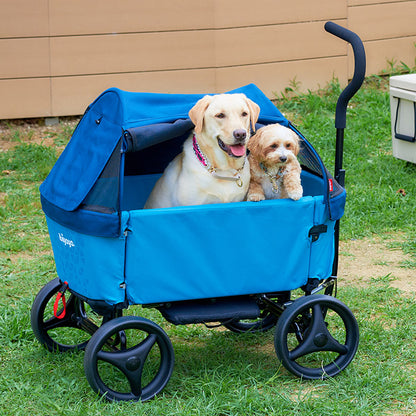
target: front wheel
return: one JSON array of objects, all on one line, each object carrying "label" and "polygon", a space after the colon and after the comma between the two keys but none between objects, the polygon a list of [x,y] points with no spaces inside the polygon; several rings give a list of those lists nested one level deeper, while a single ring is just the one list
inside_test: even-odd
[{"label": "front wheel", "polygon": [[174,362],[174,354],[172,345],[168,336],[158,325],[145,318],[131,316],[113,319],[104,324],[92,337],[85,350],[84,367],[87,380],[94,391],[111,401],[145,401],[151,399],[165,387],[172,373]]},{"label": "front wheel", "polygon": [[348,366],[354,357],[358,347],[359,339],[359,330],[357,322],[351,310],[338,299],[325,295],[311,295],[298,299],[285,310],[280,317],[276,327],[274,344],[276,352],[284,367],[294,374],[305,379],[319,379],[335,376]]}]

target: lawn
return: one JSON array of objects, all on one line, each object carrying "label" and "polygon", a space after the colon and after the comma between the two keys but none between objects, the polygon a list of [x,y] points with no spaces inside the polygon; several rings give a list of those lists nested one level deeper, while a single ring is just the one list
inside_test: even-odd
[{"label": "lawn", "polygon": [[[360,328],[360,345],[356,357],[346,370],[331,380],[301,381],[284,369],[277,360],[273,345],[273,331],[261,334],[235,334],[223,329],[209,329],[202,325],[172,326],[162,319],[158,312],[136,306],[129,308],[129,313],[148,317],[164,328],[173,342],[176,360],[173,374],[167,386],[159,396],[147,403],[109,403],[94,394],[85,377],[83,367],[83,352],[60,354],[47,352],[36,340],[30,326],[30,309],[35,296],[42,286],[56,277],[53,257],[39,199],[38,187],[49,171],[72,131],[73,124],[50,129],[33,126],[27,129],[17,123],[1,124],[0,182],[0,412],[7,416],[28,415],[245,415],[411,415],[416,414],[416,303],[414,293],[404,292],[391,286],[394,274],[372,278],[369,284],[346,285],[340,275],[338,297],[354,311]],[[346,169],[347,207],[341,226],[341,239],[388,238],[395,250],[401,250],[410,257],[403,266],[416,273],[416,165],[392,158],[388,82],[383,77],[370,77],[350,104],[348,111],[344,163]],[[335,145],[334,110],[340,87],[335,81],[318,92],[279,97],[276,104],[297,126],[318,151],[332,172]],[[398,193],[403,188],[406,194]]]}]

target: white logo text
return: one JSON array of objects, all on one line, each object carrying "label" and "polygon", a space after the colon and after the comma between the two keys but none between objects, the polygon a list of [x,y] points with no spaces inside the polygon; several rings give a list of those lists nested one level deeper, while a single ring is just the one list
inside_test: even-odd
[{"label": "white logo text", "polygon": [[64,237],[62,233],[59,233],[58,235],[59,239],[65,246],[69,246],[70,248],[75,247],[75,245],[73,241],[68,239]]}]

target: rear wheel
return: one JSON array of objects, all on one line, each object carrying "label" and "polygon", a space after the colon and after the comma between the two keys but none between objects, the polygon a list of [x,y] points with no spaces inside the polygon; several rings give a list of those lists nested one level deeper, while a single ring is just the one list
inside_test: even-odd
[{"label": "rear wheel", "polygon": [[[56,297],[62,285],[59,279],[56,278],[45,285],[38,293],[32,305],[31,314],[31,325],[34,333],[39,342],[51,352],[56,351],[62,352],[74,350],[81,350],[85,349],[91,335],[81,328],[80,322],[88,322],[93,331],[101,325],[102,321],[102,317],[92,311],[89,305],[71,293],[65,307],[65,316],[58,320],[54,313],[54,305]],[[62,308],[56,312],[57,317],[63,312]]]},{"label": "rear wheel", "polygon": [[337,299],[326,295],[311,295],[298,299],[283,312],[276,326],[275,339],[275,349],[278,357],[286,368],[295,375],[307,379],[320,379],[334,376],[347,367],[354,357],[358,347],[359,339],[359,331],[357,322],[352,312],[347,306]]}]

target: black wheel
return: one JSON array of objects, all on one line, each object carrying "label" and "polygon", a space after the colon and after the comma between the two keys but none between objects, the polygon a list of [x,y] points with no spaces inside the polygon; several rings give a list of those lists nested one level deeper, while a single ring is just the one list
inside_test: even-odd
[{"label": "black wheel", "polygon": [[[50,352],[57,351],[62,352],[74,350],[84,350],[90,338],[90,334],[81,329],[80,320],[88,321],[93,328],[97,327],[101,324],[102,318],[93,312],[87,304],[71,293],[66,303],[66,314],[61,320],[54,316],[54,303],[58,292],[62,285],[58,278],[56,278],[45,285],[38,293],[32,305],[31,314],[31,325],[34,333],[39,342],[47,348]],[[61,315],[62,309],[58,311],[57,316]]]},{"label": "black wheel", "polygon": [[151,399],[165,387],[172,373],[174,362],[174,351],[170,340],[166,333],[156,324],[144,318],[132,316],[117,318],[106,323],[93,335],[85,350],[84,367],[86,377],[93,390],[111,401],[135,401],[140,400],[145,401]]},{"label": "black wheel", "polygon": [[352,312],[347,306],[337,299],[326,295],[311,295],[298,299],[283,312],[277,323],[274,342],[277,355],[286,369],[296,375],[305,379],[320,379],[334,376],[347,367],[354,357],[358,347],[359,339],[359,331],[357,322]]},{"label": "black wheel", "polygon": [[264,332],[269,330],[275,326],[278,320],[278,317],[268,311],[265,316],[255,320],[235,320],[222,323],[226,328],[236,333],[257,332]]}]

